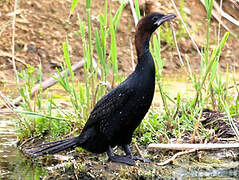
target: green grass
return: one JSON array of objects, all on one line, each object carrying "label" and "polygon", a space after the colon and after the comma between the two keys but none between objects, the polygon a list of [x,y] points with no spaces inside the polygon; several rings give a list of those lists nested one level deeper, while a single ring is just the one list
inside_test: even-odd
[{"label": "green grass", "polygon": [[[84,78],[83,82],[78,82],[72,71],[69,49],[69,43],[67,39],[63,44],[63,51],[65,62],[62,66],[62,70],[69,69],[69,76],[66,72],[64,77],[59,75],[60,70],[57,70],[59,77],[54,77],[65,92],[65,95],[68,99],[68,110],[61,108],[53,97],[47,92],[40,91],[36,97],[32,98],[31,94],[34,84],[42,82],[41,66],[37,69],[30,66],[18,75],[24,83],[20,86],[19,91],[23,99],[21,106],[21,110],[16,110],[23,118],[25,122],[19,122],[18,125],[20,139],[28,138],[34,136],[39,136],[50,135],[54,138],[74,131],[78,134],[89,116],[91,110],[95,104],[107,91],[106,83],[108,82],[113,88],[127,77],[121,77],[118,71],[117,52],[117,30],[120,23],[121,15],[125,5],[122,3],[114,15],[108,7],[108,1],[105,0],[104,12],[97,17],[98,25],[93,28],[91,20],[91,0],[86,0],[86,21],[78,14],[79,33],[81,39],[84,61]],[[220,55],[224,45],[229,37],[229,33],[225,33],[217,48],[213,49],[210,46],[210,35],[209,31],[211,27],[210,23],[212,6],[212,0],[205,0],[208,14],[206,22],[207,35],[205,41],[206,46],[203,50],[200,73],[196,73],[190,65],[190,61],[186,59],[186,63],[182,67],[194,90],[194,94],[193,98],[186,97],[183,93],[179,93],[174,97],[169,95],[168,91],[162,82],[162,71],[165,60],[161,58],[161,42],[166,41],[172,48],[174,44],[171,31],[167,24],[161,28],[153,35],[150,47],[156,66],[156,82],[157,88],[161,97],[164,109],[159,113],[155,109],[151,108],[148,114],[135,132],[134,140],[142,144],[147,144],[153,142],[168,142],[172,137],[181,140],[185,134],[189,134],[192,138],[196,135],[203,139],[211,138],[210,130],[203,128],[200,122],[201,115],[204,108],[208,108],[226,113],[226,119],[238,136],[238,131],[232,121],[232,117],[238,117],[239,102],[238,89],[235,79],[233,86],[237,93],[237,98],[230,94],[228,73],[221,72],[219,65]],[[186,39],[187,36],[181,24],[177,31],[177,35]],[[183,11],[184,1],[180,0],[180,12],[184,19],[186,15]],[[77,0],[73,0],[70,15],[72,14],[78,2]],[[140,14],[137,0],[135,2],[136,13],[139,18]],[[113,80],[109,80],[110,70],[113,72]],[[101,78],[96,74],[99,68],[102,73]],[[95,53],[96,61],[96,68],[94,65],[93,53]],[[226,76],[225,80],[222,78]]]}]

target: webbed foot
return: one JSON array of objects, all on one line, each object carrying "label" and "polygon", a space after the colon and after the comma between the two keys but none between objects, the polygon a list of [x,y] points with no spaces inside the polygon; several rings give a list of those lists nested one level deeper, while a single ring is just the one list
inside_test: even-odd
[{"label": "webbed foot", "polygon": [[135,161],[129,157],[125,156],[121,156],[117,155],[114,154],[113,156],[109,156],[109,160],[113,161],[111,162],[121,163],[133,166],[134,164],[135,166]]},{"label": "webbed foot", "polygon": [[124,150],[126,154],[126,156],[133,160],[138,160],[145,163],[149,163],[150,161],[151,160],[141,157],[137,156],[133,156],[132,152],[128,144],[127,145],[123,145]]},{"label": "webbed foot", "polygon": [[107,154],[109,158],[109,160],[113,162],[126,164],[129,165],[133,165],[131,166],[135,165],[135,162],[131,157],[127,156],[121,156],[114,154],[110,146],[109,145],[109,150],[108,148]]},{"label": "webbed foot", "polygon": [[130,157],[134,160],[138,160],[145,163],[149,163],[150,161],[150,160],[142,157],[136,156],[135,156]]}]

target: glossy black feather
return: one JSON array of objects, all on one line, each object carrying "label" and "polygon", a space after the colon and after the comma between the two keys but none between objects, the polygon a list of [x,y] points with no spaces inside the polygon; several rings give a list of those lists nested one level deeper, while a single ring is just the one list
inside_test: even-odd
[{"label": "glossy black feather", "polygon": [[[155,81],[155,67],[153,58],[149,50],[149,41],[152,33],[165,21],[174,18],[176,15],[165,15],[158,13],[153,13],[141,19],[138,24],[136,29],[135,42],[138,59],[138,63],[133,73],[123,82],[118,86],[110,91],[99,100],[93,109],[83,129],[81,134],[77,137],[54,142],[56,144],[47,143],[51,146],[35,151],[31,154],[38,155],[46,153],[55,153],[70,148],[78,146],[82,147],[91,152],[98,153],[106,152],[112,161],[133,165],[135,159],[143,160],[145,159],[132,156],[129,145],[131,143],[133,132],[141,122],[149,109],[154,95]],[[127,157],[113,155],[111,148],[117,145],[123,146],[126,153]]]}]

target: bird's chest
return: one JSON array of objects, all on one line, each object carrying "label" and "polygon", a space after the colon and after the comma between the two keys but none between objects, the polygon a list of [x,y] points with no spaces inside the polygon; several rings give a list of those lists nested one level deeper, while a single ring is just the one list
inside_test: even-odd
[{"label": "bird's chest", "polygon": [[138,80],[139,81],[135,82],[135,90],[136,94],[134,102],[135,102],[135,107],[140,108],[149,108],[149,105],[150,107],[154,95],[155,85],[155,73],[151,71],[147,70],[144,71],[148,71],[150,72],[146,72],[142,75],[137,78]]},{"label": "bird's chest", "polygon": [[154,86],[151,86],[147,88],[142,88],[140,92],[137,92],[137,96],[135,98],[133,102],[134,102],[134,109],[136,114],[142,114],[144,116],[147,112],[150,107],[150,105],[151,105],[154,93]]},{"label": "bird's chest", "polygon": [[154,74],[149,74],[148,76],[140,77],[136,78],[140,81],[135,82],[134,90],[135,94],[132,98],[130,106],[132,110],[131,111],[129,114],[127,124],[128,122],[129,126],[132,124],[139,124],[135,122],[141,122],[145,115],[148,111],[151,105],[154,94],[155,85],[155,81]]}]

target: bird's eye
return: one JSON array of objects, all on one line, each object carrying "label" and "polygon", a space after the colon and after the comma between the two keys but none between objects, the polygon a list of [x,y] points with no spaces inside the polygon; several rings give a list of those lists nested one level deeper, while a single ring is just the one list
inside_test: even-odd
[{"label": "bird's eye", "polygon": [[158,20],[158,17],[154,16],[152,19],[154,22]]}]

